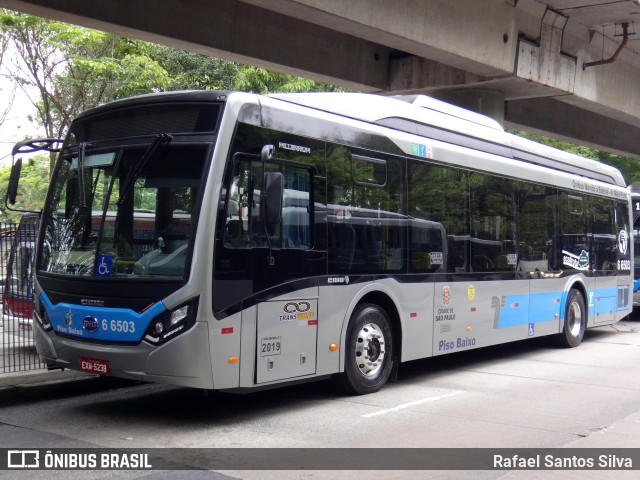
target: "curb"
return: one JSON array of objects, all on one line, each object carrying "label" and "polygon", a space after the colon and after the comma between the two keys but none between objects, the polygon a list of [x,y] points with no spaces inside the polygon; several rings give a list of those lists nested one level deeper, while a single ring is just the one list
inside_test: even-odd
[{"label": "curb", "polygon": [[0,392],[10,389],[22,387],[30,387],[55,384],[71,381],[84,380],[94,378],[98,375],[77,371],[69,370],[33,370],[26,372],[17,372],[5,374],[0,374]]}]

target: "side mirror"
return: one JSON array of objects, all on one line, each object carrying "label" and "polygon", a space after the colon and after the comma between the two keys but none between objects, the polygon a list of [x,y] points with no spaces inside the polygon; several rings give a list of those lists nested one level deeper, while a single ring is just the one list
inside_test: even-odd
[{"label": "side mirror", "polygon": [[8,201],[11,205],[15,205],[17,195],[20,176],[21,173],[22,159],[16,160],[11,169],[6,196],[5,199],[5,205]]},{"label": "side mirror", "polygon": [[60,139],[48,138],[43,139],[33,139],[21,141],[15,144],[12,149],[13,164],[10,175],[7,191],[5,198],[5,205],[8,210],[19,212],[41,213],[40,212],[29,210],[21,210],[12,209],[8,204],[15,205],[17,195],[22,163],[21,159],[15,159],[17,154],[33,153],[39,151],[46,151],[52,153],[60,151],[60,146],[64,142]]},{"label": "side mirror", "polygon": [[264,177],[264,189],[263,208],[265,225],[269,234],[273,234],[275,230],[275,226],[281,221],[282,215],[284,184],[284,178],[282,173],[278,172],[265,172]]},{"label": "side mirror", "polygon": [[12,157],[20,153],[33,153],[38,151],[57,152],[61,151],[58,145],[60,145],[64,142],[60,139],[50,138],[45,138],[41,139],[31,139],[18,142],[12,147]]}]

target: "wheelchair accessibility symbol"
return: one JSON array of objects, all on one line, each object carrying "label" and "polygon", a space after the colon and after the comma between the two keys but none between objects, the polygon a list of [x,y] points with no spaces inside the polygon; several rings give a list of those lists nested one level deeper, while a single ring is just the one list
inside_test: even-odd
[{"label": "wheelchair accessibility symbol", "polygon": [[113,262],[113,257],[104,255],[98,256],[98,261],[96,269],[96,276],[101,277],[107,277],[111,276],[112,272]]}]

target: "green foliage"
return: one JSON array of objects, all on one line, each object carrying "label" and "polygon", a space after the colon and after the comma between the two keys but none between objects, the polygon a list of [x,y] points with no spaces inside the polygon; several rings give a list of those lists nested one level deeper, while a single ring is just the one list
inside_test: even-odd
[{"label": "green foliage", "polygon": [[15,66],[15,75],[18,83],[26,89],[37,89],[40,98],[32,100],[37,109],[36,122],[44,127],[47,136],[60,137],[64,135],[72,119],[81,112],[105,102],[141,93],[165,89],[168,84],[168,73],[144,52],[149,49],[146,43],[95,30],[79,27],[6,10],[0,10],[0,28],[5,36],[11,40],[19,54]]},{"label": "green foliage", "polygon": [[255,93],[264,94],[278,92],[297,92],[320,91],[334,91],[341,90],[334,86],[320,83],[307,79],[269,71],[262,68],[250,66],[245,66],[240,68],[234,82],[234,89],[238,90],[249,91]]},{"label": "green foliage", "polygon": [[[15,205],[11,208],[38,211],[42,209],[48,186],[48,179],[49,159],[47,155],[36,155],[24,161],[22,167],[17,199]],[[23,213],[5,210],[4,205],[4,200],[11,170],[10,166],[0,169],[0,197],[3,207],[0,211],[0,222],[18,222]]]},{"label": "green foliage", "polygon": [[258,67],[242,65],[236,63],[159,45],[147,44],[147,54],[163,68],[168,73],[169,79],[166,90],[202,89],[207,90],[238,90],[259,93],[317,91],[334,91],[339,89],[335,86],[319,83],[311,80],[266,70]]},{"label": "green foliage", "polygon": [[3,39],[11,39],[19,54],[15,69],[15,80],[25,88],[37,88],[40,98],[33,101],[37,109],[35,121],[44,128],[48,137],[62,137],[72,121],[79,113],[106,102],[139,94],[169,90],[198,89],[246,90],[258,93],[321,90],[335,90],[336,87],[251,66],[245,66],[222,60],[90,29],[49,20],[0,8],[0,29],[3,33]]},{"label": "green foliage", "polygon": [[198,54],[154,44],[145,44],[146,54],[167,72],[168,78],[166,90],[189,90],[193,89],[208,90],[229,90],[234,88],[234,81],[241,66],[235,63]]}]

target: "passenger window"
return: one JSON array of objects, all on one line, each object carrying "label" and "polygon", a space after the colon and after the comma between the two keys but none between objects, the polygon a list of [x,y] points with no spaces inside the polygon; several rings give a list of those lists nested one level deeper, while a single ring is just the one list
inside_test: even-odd
[{"label": "passenger window", "polygon": [[403,271],[406,267],[406,235],[408,219],[405,213],[405,159],[386,155],[382,158],[375,158],[366,154],[355,154],[340,145],[328,157],[328,181],[329,189],[327,211],[328,237],[328,256],[330,273],[370,273],[396,271]]},{"label": "passenger window", "polygon": [[357,183],[384,186],[387,181],[387,161],[357,155],[353,155],[352,158],[353,178]]},{"label": "passenger window", "polygon": [[515,182],[510,179],[474,172],[470,176],[470,262],[471,270],[477,272],[508,271],[515,271],[518,260],[516,238],[515,213],[516,207]]},{"label": "passenger window", "polygon": [[617,270],[618,233],[616,228],[615,209],[615,203],[613,200],[604,198],[590,197],[589,202],[592,218],[593,246],[592,250],[593,254],[592,268],[599,270]]},{"label": "passenger window", "polygon": [[[448,195],[460,197],[460,191],[450,191],[446,194],[443,188],[445,170],[441,167],[436,166],[419,161],[409,160],[409,179],[408,208],[411,217],[409,239],[409,272],[435,272],[446,271],[448,264],[452,270],[458,267],[464,268],[464,255],[460,256],[458,251],[452,249],[452,256],[448,254],[446,223],[449,228],[455,229],[455,217],[459,214],[453,206],[446,207]],[[467,195],[465,191],[462,198],[466,199]],[[453,234],[449,239],[453,244]],[[466,208],[461,209],[466,213]],[[456,205],[464,203],[460,201]]]},{"label": "passenger window", "polygon": [[559,268],[574,268],[578,270],[588,270],[591,265],[592,258],[589,237],[585,234],[588,230],[587,224],[588,216],[583,214],[583,209],[584,200],[582,196],[566,192],[561,192],[559,197],[560,201],[560,227],[559,246],[556,253],[559,257],[557,264],[562,266]]},{"label": "passenger window", "polygon": [[526,272],[546,272],[552,269],[556,248],[555,232],[557,231],[557,191],[553,188],[519,182],[519,208],[520,230],[518,270]]}]

